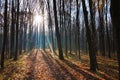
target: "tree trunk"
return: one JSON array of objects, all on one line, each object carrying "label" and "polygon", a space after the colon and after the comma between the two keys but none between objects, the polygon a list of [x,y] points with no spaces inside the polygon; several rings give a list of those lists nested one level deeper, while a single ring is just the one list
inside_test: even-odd
[{"label": "tree trunk", "polygon": [[113,27],[115,30],[116,37],[117,51],[118,62],[119,68],[118,67],[119,73],[119,80],[120,80],[120,21],[119,23],[120,19],[120,0],[111,0],[111,15],[112,19]]},{"label": "tree trunk", "polygon": [[69,27],[70,25],[69,33],[69,37],[70,49],[70,55],[72,50],[71,45],[71,0],[70,1],[70,18],[69,22],[70,20]]},{"label": "tree trunk", "polygon": [[105,33],[104,35],[105,31],[103,30],[105,30],[104,25],[104,20],[103,16],[104,18],[103,13],[103,8],[104,0],[102,0],[102,9],[100,8],[99,1],[101,0],[98,0],[98,5],[99,19],[99,39],[100,43],[99,41],[100,49],[100,54],[101,52],[102,56],[105,56]]},{"label": "tree trunk", "polygon": [[2,50],[1,57],[1,68],[4,68],[4,58],[5,48],[7,40],[7,21],[8,23],[7,16],[7,10],[8,6],[7,8],[8,4],[7,6],[8,2],[9,1],[5,0],[5,4],[4,15],[4,31],[3,35],[4,33],[3,38]]},{"label": "tree trunk", "polygon": [[57,13],[56,4],[56,0],[53,0],[53,4],[54,14],[55,23],[55,27],[57,39],[58,48],[59,52],[59,57],[62,61],[64,59],[63,54],[61,42],[61,39],[59,31],[58,24]]},{"label": "tree trunk", "polygon": [[19,27],[19,0],[17,0],[17,16],[16,29],[16,46],[15,53],[14,60],[17,60],[18,56],[18,33],[19,29],[18,31]]},{"label": "tree trunk", "polygon": [[15,28],[14,23],[15,23],[14,18],[14,11],[15,13],[14,6],[14,0],[12,0],[12,11],[11,9],[12,13],[11,11],[12,15],[12,19],[11,32],[11,47],[10,58],[12,58],[14,54],[14,34],[15,30],[14,26]]},{"label": "tree trunk", "polygon": [[106,0],[106,29],[107,37],[108,49],[108,57],[111,58],[111,45],[110,40],[109,29],[108,30],[109,26],[108,28],[108,22],[107,18],[108,14],[108,0]]},{"label": "tree trunk", "polygon": [[77,52],[78,50],[78,58],[81,59],[80,54],[80,32],[79,19],[79,7],[78,0],[76,0],[77,9],[76,20],[77,33],[77,38],[78,42],[77,46],[78,44]]},{"label": "tree trunk", "polygon": [[85,2],[86,1],[82,0],[83,10],[85,23],[86,30],[86,34],[88,45],[89,50],[90,62],[90,70],[94,72],[96,72],[97,64],[96,66],[97,61],[96,60],[96,56],[94,52],[93,53],[92,45],[92,41],[91,32],[90,28],[88,24],[88,13],[86,7]]},{"label": "tree trunk", "polygon": [[92,54],[94,54],[94,58],[96,66],[97,68],[97,64],[96,53],[97,55],[96,46],[96,38],[97,40],[96,35],[95,21],[95,2],[93,1],[92,3],[92,0],[89,0],[90,11],[91,21],[92,30],[91,30],[92,44],[92,52],[93,50]]}]

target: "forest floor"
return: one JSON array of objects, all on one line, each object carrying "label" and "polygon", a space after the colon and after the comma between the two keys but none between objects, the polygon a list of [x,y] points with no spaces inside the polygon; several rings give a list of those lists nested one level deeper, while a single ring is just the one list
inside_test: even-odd
[{"label": "forest floor", "polygon": [[81,58],[83,59],[80,60],[76,58],[75,59],[75,55],[70,54],[68,58],[65,57],[65,60],[60,60],[48,50],[44,52],[45,51],[39,50],[34,50],[27,54],[24,54],[20,56],[18,61],[8,60],[5,63],[5,68],[2,70],[0,70],[0,80],[117,80],[118,78],[118,73],[117,68],[118,70],[117,61],[114,60],[101,57],[98,57],[98,63],[99,71],[98,69],[96,73],[91,72],[89,69],[89,60],[88,55],[81,55]]}]

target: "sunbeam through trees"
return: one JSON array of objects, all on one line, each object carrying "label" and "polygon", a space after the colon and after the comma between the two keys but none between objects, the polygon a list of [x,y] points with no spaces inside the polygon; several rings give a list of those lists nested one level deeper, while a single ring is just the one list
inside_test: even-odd
[{"label": "sunbeam through trees", "polygon": [[120,80],[120,0],[0,0],[0,80]]}]

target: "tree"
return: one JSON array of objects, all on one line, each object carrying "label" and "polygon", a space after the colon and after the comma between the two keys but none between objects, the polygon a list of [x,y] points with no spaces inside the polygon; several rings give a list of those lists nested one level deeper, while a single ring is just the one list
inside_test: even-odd
[{"label": "tree", "polygon": [[15,25],[14,27],[15,20],[14,22],[15,18],[14,20],[15,16],[14,18],[15,13],[14,4],[14,0],[12,0],[12,8],[11,12],[12,14],[12,18],[11,31],[11,47],[10,58],[12,58],[14,54],[14,37],[15,27],[14,29]]},{"label": "tree", "polygon": [[50,27],[48,27],[50,31],[48,32],[50,32],[49,36],[51,33],[51,37],[50,35],[51,38],[51,40],[53,51],[54,53],[55,49],[54,51],[55,47],[54,49],[54,44],[53,31],[52,22],[51,13],[50,4],[50,0],[47,1],[48,7],[48,9],[49,21],[48,25],[49,24],[48,26]]},{"label": "tree", "polygon": [[18,31],[19,27],[19,0],[17,0],[17,16],[16,29],[16,44],[15,48],[16,46],[15,53],[14,60],[17,60],[18,54],[18,33],[19,29]]},{"label": "tree", "polygon": [[120,80],[120,21],[119,23],[120,19],[120,0],[111,0],[111,15],[112,19],[113,27],[115,30],[116,37],[117,51],[118,62],[119,68],[118,67],[119,73],[119,80]]},{"label": "tree", "polygon": [[105,57],[105,40],[104,42],[105,38],[105,32],[104,23],[104,19],[103,16],[104,18],[103,13],[103,9],[104,5],[103,7],[104,1],[105,0],[102,0],[102,4],[101,6],[99,2],[101,1],[99,0],[98,1],[98,5],[99,19],[99,41],[100,51],[103,57],[104,55]]},{"label": "tree", "polygon": [[7,25],[7,21],[8,23],[7,16],[7,10],[8,6],[7,8],[8,1],[6,0],[5,0],[5,4],[4,13],[4,31],[3,35],[4,33],[3,40],[2,48],[1,59],[1,68],[4,68],[4,58],[5,48],[7,40],[7,31],[8,33],[7,28],[8,30]]},{"label": "tree", "polygon": [[71,10],[72,0],[70,0],[70,19],[69,22],[70,20],[69,27],[70,25],[69,32],[69,36],[70,40],[69,38],[70,47],[70,55],[72,50],[71,49],[72,49],[71,44]]},{"label": "tree", "polygon": [[43,4],[42,3],[43,7],[42,9],[43,21],[43,50],[45,50],[45,39],[46,41],[45,36],[45,30],[44,17],[44,2],[42,2]]},{"label": "tree", "polygon": [[90,28],[88,24],[88,12],[86,8],[85,2],[86,1],[82,0],[83,10],[85,23],[86,30],[86,34],[88,45],[89,50],[90,64],[90,70],[96,72],[97,65],[96,62],[97,64],[96,55],[93,50],[93,46],[92,39],[91,32]]},{"label": "tree", "polygon": [[75,8],[77,8],[76,21],[77,33],[78,46],[78,50],[77,48],[78,51],[79,56],[78,54],[79,60],[80,58],[80,32],[79,19],[79,0],[76,0],[76,3],[77,7]]},{"label": "tree", "polygon": [[62,61],[64,59],[63,54],[61,42],[61,37],[60,36],[58,24],[57,13],[56,4],[56,0],[53,0],[53,5],[54,13],[55,25],[56,34],[58,47],[59,53],[59,57]]},{"label": "tree", "polygon": [[95,65],[96,63],[96,67],[97,69],[97,64],[96,53],[97,55],[96,46],[96,38],[97,40],[96,35],[95,21],[95,1],[89,0],[90,12],[90,16],[91,22],[90,23],[92,24],[90,24],[92,28],[91,29],[91,30],[92,44],[91,42],[92,46],[92,54],[94,55]]},{"label": "tree", "polygon": [[108,50],[108,57],[111,58],[111,46],[110,39],[111,41],[110,37],[109,32],[110,34],[108,27],[109,29],[107,17],[108,15],[108,0],[106,0],[106,28],[107,38]]},{"label": "tree", "polygon": [[63,8],[63,18],[64,16],[63,21],[63,25],[65,32],[65,54],[68,58],[68,52],[67,41],[68,37],[67,39],[67,28],[66,23],[65,10],[65,1],[63,0],[63,4],[62,2]]}]

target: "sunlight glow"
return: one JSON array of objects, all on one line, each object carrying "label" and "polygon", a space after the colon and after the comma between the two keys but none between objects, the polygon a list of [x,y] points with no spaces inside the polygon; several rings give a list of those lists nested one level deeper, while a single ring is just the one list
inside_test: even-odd
[{"label": "sunlight glow", "polygon": [[40,25],[43,21],[43,16],[41,15],[35,15],[34,18],[34,24]]},{"label": "sunlight glow", "polygon": [[44,15],[40,14],[34,14],[33,19],[33,25],[34,27],[38,27],[38,31],[42,30],[43,28],[43,24],[45,28],[45,31],[48,31],[48,26],[47,15],[45,13]]}]

